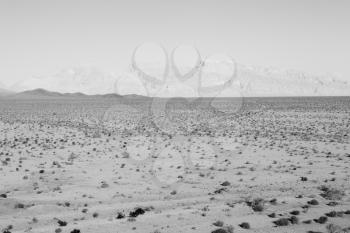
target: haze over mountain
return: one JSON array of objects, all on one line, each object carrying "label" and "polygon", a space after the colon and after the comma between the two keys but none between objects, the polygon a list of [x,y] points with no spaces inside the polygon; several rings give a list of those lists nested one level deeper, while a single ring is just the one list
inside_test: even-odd
[{"label": "haze over mountain", "polygon": [[86,67],[80,67],[76,68],[71,68],[65,69],[51,76],[45,77],[37,77],[27,78],[13,85],[11,89],[17,92],[28,90],[38,89],[39,88],[51,91],[63,93],[74,93],[79,92],[90,95],[112,93],[114,92],[114,87],[115,77],[110,74],[106,74],[94,68]]},{"label": "haze over mountain", "polygon": [[7,96],[12,94],[15,93],[6,89],[0,88],[0,96]]},{"label": "haze over mountain", "polygon": [[[245,96],[335,96],[350,95],[350,83],[332,74],[322,75],[309,74],[304,72],[271,68],[262,68],[242,65],[238,65],[237,72],[237,81],[239,81],[240,93],[237,94],[237,82],[234,83],[233,88],[228,88],[218,96],[227,97],[240,95]],[[137,72],[127,72],[118,76],[110,74],[106,74],[94,68],[70,68],[48,77],[35,77],[26,79],[14,85],[11,90],[18,92],[29,90],[38,89],[38,88],[60,93],[81,93],[89,95],[117,93],[123,95],[133,94],[142,95],[149,95],[153,96],[152,92],[147,92],[136,73]],[[197,97],[196,92],[198,84],[198,75],[194,75],[190,80],[183,83],[176,78],[171,76],[165,84],[166,94],[155,94],[154,96],[168,97],[174,96]],[[202,80],[216,76],[222,76],[216,71],[202,75]]]},{"label": "haze over mountain", "polygon": [[248,96],[350,96],[350,83],[332,74],[312,74],[304,72],[292,70],[287,70],[271,68],[262,68],[256,67],[240,66],[238,72],[240,81],[249,86],[247,93]]},{"label": "haze over mountain", "polygon": [[0,97],[2,96],[6,96],[14,93],[14,92],[7,89],[4,84],[0,82]]}]

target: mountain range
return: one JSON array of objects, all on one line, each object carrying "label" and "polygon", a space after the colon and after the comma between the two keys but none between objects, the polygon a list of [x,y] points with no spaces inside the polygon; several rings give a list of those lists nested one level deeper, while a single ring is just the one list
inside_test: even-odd
[{"label": "mountain range", "polygon": [[[12,96],[23,97],[28,96],[32,97],[37,96],[57,97],[70,96],[76,97],[97,96],[102,96],[117,97],[121,95],[147,95],[139,89],[143,88],[135,72],[129,72],[118,76],[104,73],[94,68],[81,68],[71,68],[63,70],[51,76],[27,78],[6,89],[0,83],[0,96]],[[330,74],[322,75],[317,75],[298,71],[269,68],[262,68],[242,65],[238,65],[237,72],[237,78],[244,91],[243,96],[350,96],[350,82]],[[173,88],[173,96],[181,96],[183,83],[173,81],[167,84],[167,88]],[[124,86],[116,87],[117,80],[124,80]],[[208,74],[208,76],[220,76],[219,73]],[[230,96],[229,91],[225,96]],[[194,82],[195,86],[198,83]]]},{"label": "mountain range", "polygon": [[65,98],[84,99],[91,98],[89,99],[102,98],[106,99],[121,98],[126,98],[130,99],[141,98],[147,98],[147,97],[139,95],[134,94],[128,95],[121,95],[113,93],[105,94],[88,95],[83,93],[78,92],[74,93],[62,93],[50,91],[40,88],[37,89],[29,90],[21,92],[17,92],[17,93],[5,90],[4,89],[4,93],[0,88],[0,98],[13,99],[50,99]]}]

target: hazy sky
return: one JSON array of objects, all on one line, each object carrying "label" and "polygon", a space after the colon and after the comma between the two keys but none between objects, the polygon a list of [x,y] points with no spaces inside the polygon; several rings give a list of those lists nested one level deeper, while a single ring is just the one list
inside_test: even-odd
[{"label": "hazy sky", "polygon": [[335,72],[350,80],[350,74],[350,1],[346,0],[274,0],[244,0],[238,1],[210,0],[179,0],[175,1],[157,0],[127,0],[123,1],[93,0],[54,0],[0,0],[0,82],[10,85],[19,80],[34,76],[43,76],[53,74],[66,67],[83,66],[93,66],[107,72],[115,72],[129,66],[131,53],[136,45],[146,41],[154,41],[162,43],[169,49],[179,44],[192,44],[198,47],[203,54],[209,54],[215,52],[227,52],[240,63],[261,66],[288,68],[320,73],[327,72]]}]

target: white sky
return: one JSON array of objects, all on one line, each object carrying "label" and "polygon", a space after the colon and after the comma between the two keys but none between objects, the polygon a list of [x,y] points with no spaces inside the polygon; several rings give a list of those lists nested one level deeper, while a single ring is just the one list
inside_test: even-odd
[{"label": "white sky", "polygon": [[107,72],[116,72],[129,66],[131,53],[136,45],[146,41],[162,42],[168,50],[179,44],[192,44],[198,47],[203,54],[209,54],[215,52],[227,52],[236,59],[239,63],[287,68],[320,73],[330,72],[342,75],[346,79],[350,81],[350,0],[244,0],[238,1],[210,0],[179,0],[175,1],[159,0],[128,0],[122,1],[78,0],[0,0],[0,82],[10,85],[20,80],[35,76],[43,76],[53,74],[66,67],[83,66],[92,66]]}]

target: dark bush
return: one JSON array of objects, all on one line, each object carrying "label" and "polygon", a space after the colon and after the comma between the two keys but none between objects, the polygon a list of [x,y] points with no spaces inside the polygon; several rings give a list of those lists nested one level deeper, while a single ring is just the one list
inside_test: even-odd
[{"label": "dark bush", "polygon": [[67,222],[66,221],[58,220],[58,221],[59,226],[63,227],[61,226],[66,226],[67,224]]},{"label": "dark bush", "polygon": [[285,218],[281,218],[275,221],[273,221],[274,224],[278,226],[285,226],[289,225],[289,219]]},{"label": "dark bush", "polygon": [[131,217],[136,217],[140,215],[143,215],[145,212],[145,210],[141,208],[136,208],[135,210],[130,212],[129,215]]},{"label": "dark bush", "polygon": [[335,211],[331,211],[331,212],[324,214],[328,217],[336,217],[337,216],[337,212]]},{"label": "dark bush", "polygon": [[314,219],[314,221],[318,223],[323,224],[326,222],[327,222],[328,218],[326,216],[322,216],[317,219]]},{"label": "dark bush", "polygon": [[298,224],[299,223],[299,219],[295,216],[293,216],[288,220],[292,223],[290,224]]}]

